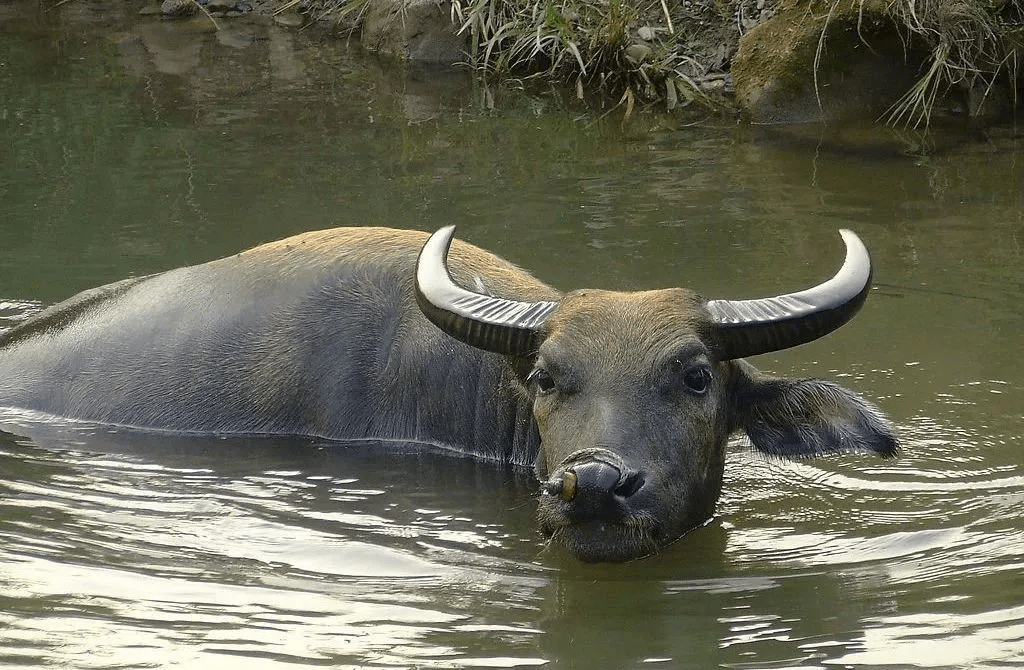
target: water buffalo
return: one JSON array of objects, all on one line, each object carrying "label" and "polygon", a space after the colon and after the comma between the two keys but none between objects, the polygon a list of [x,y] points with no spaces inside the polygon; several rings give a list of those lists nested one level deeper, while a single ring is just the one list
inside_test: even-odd
[{"label": "water buffalo", "polygon": [[562,294],[493,254],[454,239],[453,226],[429,236],[418,232],[373,228],[342,228],[302,234],[212,262],[122,281],[81,293],[0,334],[0,405],[122,426],[189,433],[290,435],[416,444],[534,468],[540,482],[539,523],[544,535],[585,561],[619,561],[646,556],[710,519],[721,490],[727,437],[742,429],[756,448],[772,455],[801,456],[848,450],[894,455],[898,443],[886,419],[871,404],[826,380],[769,378],[741,358],[813,341],[848,321],[862,305],[871,284],[868,251],[853,233],[842,231],[848,257],[835,277],[811,289],[778,297],[745,301],[707,300],[691,290],[677,288],[633,293],[583,289]]}]

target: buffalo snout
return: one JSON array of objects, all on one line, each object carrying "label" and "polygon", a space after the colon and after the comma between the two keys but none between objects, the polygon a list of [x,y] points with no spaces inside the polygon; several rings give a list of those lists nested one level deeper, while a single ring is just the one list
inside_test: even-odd
[{"label": "buffalo snout", "polygon": [[612,452],[601,450],[586,450],[572,455],[564,461],[552,478],[548,480],[543,488],[544,493],[557,498],[562,502],[561,511],[570,522],[583,522],[593,520],[617,520],[629,513],[629,499],[645,485],[645,478],[642,472],[628,466],[622,459]]}]

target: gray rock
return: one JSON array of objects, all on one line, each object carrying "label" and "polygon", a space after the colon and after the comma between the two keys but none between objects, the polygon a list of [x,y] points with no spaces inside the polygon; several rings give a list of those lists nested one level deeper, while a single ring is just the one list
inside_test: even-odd
[{"label": "gray rock", "polygon": [[179,17],[190,16],[196,13],[199,8],[198,4],[192,0],[163,0],[161,7],[161,14],[170,17]]},{"label": "gray rock", "polygon": [[408,60],[445,63],[449,64],[465,60],[468,47],[468,34],[458,35],[458,26],[452,23],[450,3],[434,0],[385,0],[381,2],[370,3],[362,30],[362,44],[370,50]]},{"label": "gray rock", "polygon": [[737,100],[751,120],[758,123],[799,123],[844,119],[876,119],[915,82],[922,55],[910,49],[896,26],[881,12],[858,11],[856,2],[852,10],[809,19],[806,10],[799,8],[781,11],[772,18],[749,31],[742,37],[731,67]]},{"label": "gray rock", "polygon": [[639,64],[649,59],[653,53],[652,49],[646,45],[637,43],[634,43],[625,49],[625,57],[634,64]]},{"label": "gray rock", "polygon": [[281,26],[292,28],[297,28],[303,26],[305,22],[305,20],[302,15],[296,12],[285,12],[274,16],[274,23]]}]

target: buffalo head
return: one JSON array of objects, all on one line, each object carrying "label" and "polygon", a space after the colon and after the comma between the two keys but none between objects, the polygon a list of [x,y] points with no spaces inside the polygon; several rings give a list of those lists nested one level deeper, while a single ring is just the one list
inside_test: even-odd
[{"label": "buffalo head", "polygon": [[584,290],[569,292],[556,302],[523,302],[475,293],[455,284],[447,268],[447,256],[455,231],[450,226],[435,233],[423,247],[417,267],[417,297],[423,313],[446,333],[475,347],[508,356],[530,400],[541,442],[535,469],[540,480],[539,519],[542,533],[586,561],[622,561],[647,555],[711,518],[721,490],[727,437],[743,429],[757,449],[773,455],[801,456],[840,451],[870,451],[894,455],[898,444],[887,421],[873,406],[841,387],[819,379],[792,380],[766,377],[740,358],[790,347],[819,338],[850,320],[864,302],[871,283],[871,263],[865,247],[852,231],[840,231],[847,246],[847,258],[836,276],[822,284],[797,293],[748,301],[707,300],[687,289],[670,289],[632,293]]}]

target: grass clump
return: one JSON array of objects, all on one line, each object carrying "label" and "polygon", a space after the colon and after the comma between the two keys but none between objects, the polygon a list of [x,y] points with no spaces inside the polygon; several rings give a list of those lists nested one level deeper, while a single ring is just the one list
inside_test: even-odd
[{"label": "grass clump", "polygon": [[452,0],[452,17],[471,38],[471,64],[485,80],[517,80],[540,77],[570,84],[581,99],[590,94],[617,99],[630,110],[635,103],[664,101],[669,110],[699,100],[706,106],[715,105],[715,92],[725,92],[724,58],[702,62],[697,52],[713,44],[716,52],[725,41],[737,42],[738,34],[730,16],[738,2],[687,0],[457,0]]},{"label": "grass clump", "polygon": [[[529,80],[566,84],[581,98],[615,101],[631,110],[634,105],[661,102],[671,109],[699,102],[702,107],[727,107],[732,87],[726,67],[742,32],[753,26],[759,16],[766,19],[780,0],[449,0],[453,29],[469,37],[470,47],[466,62],[486,84],[522,84]],[[357,32],[370,4],[386,3],[399,9],[414,0],[300,0],[303,10],[315,20],[331,24],[337,28]]]},{"label": "grass clump", "polygon": [[912,127],[927,126],[938,99],[950,92],[958,92],[964,99],[966,110],[971,116],[975,116],[1002,78],[1012,104],[1016,107],[1016,88],[1020,78],[1018,58],[1021,45],[1021,25],[1024,20],[1024,4],[1017,0],[889,0],[889,11],[893,19],[910,38],[926,45],[930,52],[921,77],[889,110],[885,118],[889,124]]}]

